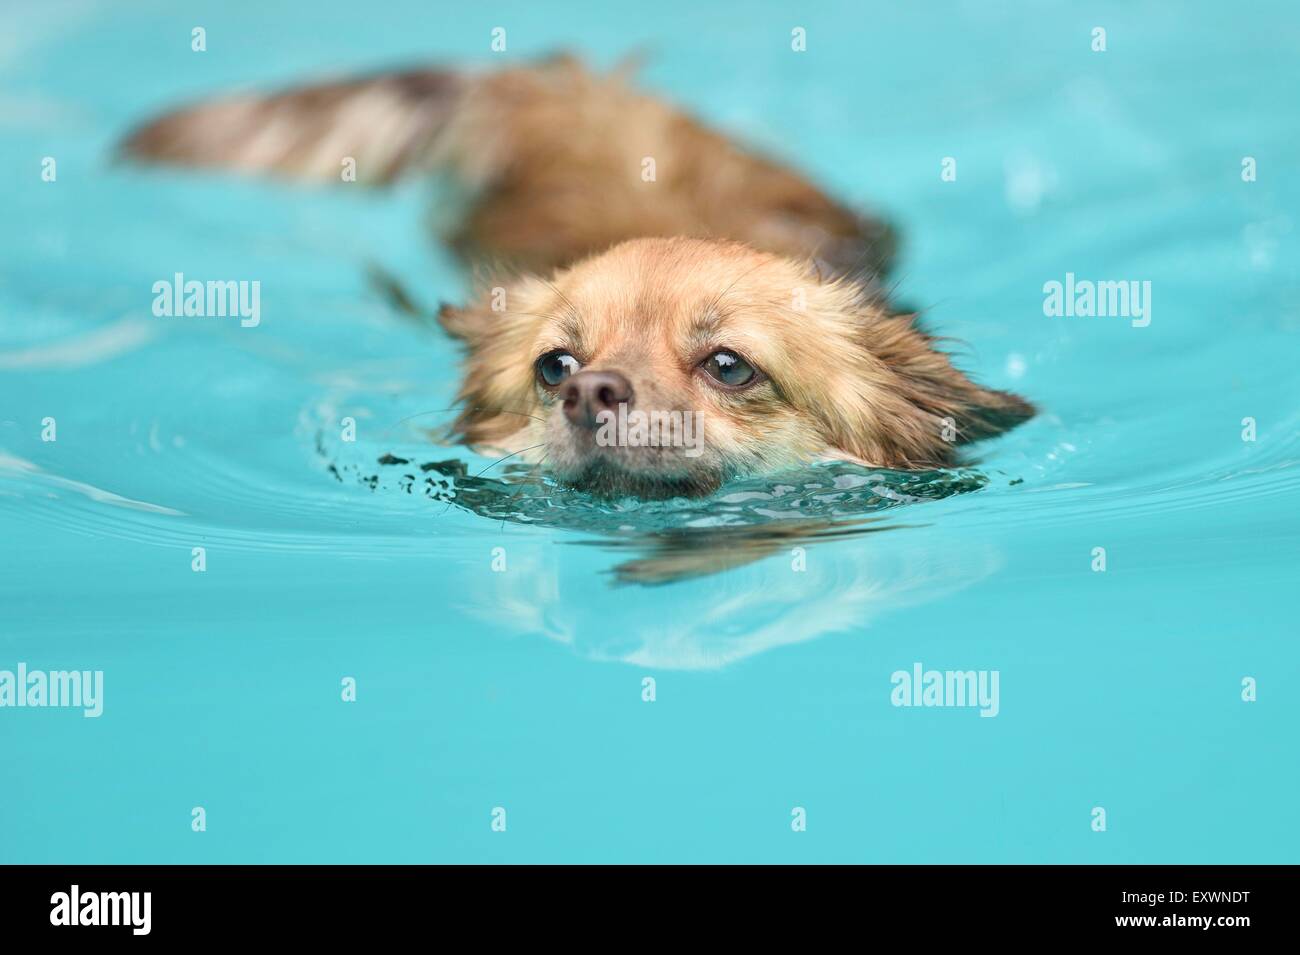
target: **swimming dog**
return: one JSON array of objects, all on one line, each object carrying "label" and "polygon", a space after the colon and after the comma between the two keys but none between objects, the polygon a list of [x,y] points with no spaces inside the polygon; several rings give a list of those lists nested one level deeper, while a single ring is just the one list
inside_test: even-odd
[{"label": "swimming dog", "polygon": [[600,495],[654,497],[709,494],[729,479],[821,459],[847,460],[869,467],[920,469],[953,465],[960,444],[998,434],[1035,414],[1031,404],[1009,393],[982,388],[958,370],[911,315],[893,310],[880,287],[895,249],[889,226],[831,200],[799,174],[744,149],[666,104],[635,90],[621,73],[598,77],[569,57],[483,74],[420,70],[199,103],[149,123],[124,141],[127,155],[149,160],[336,181],[350,161],[359,181],[383,184],[412,171],[449,178],[461,199],[458,215],[442,229],[443,238],[470,263],[491,262],[502,275],[466,307],[442,307],[440,324],[466,346],[466,368],[453,435],[474,447],[542,462],[559,480]]},{"label": "swimming dog", "polygon": [[[852,278],[823,276],[813,264],[755,250],[740,243],[680,237],[633,239],[544,278],[529,274],[504,287],[504,308],[494,310],[492,293],[465,308],[443,307],[442,327],[467,345],[467,363],[455,433],[469,444],[542,459],[560,480],[601,494],[649,497],[708,494],[729,479],[831,458],[873,467],[912,469],[943,467],[955,463],[957,445],[997,434],[1033,415],[1033,407],[1014,395],[980,387],[955,368],[909,314],[894,314],[869,287]],[[611,425],[638,412],[660,425],[624,439]]]}]

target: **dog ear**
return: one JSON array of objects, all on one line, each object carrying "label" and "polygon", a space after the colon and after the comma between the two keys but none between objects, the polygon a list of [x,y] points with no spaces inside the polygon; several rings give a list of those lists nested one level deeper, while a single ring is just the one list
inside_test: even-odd
[{"label": "dog ear", "polygon": [[471,347],[489,323],[482,314],[481,308],[472,305],[464,306],[455,306],[449,303],[442,302],[437,313],[437,320],[442,329],[450,336]]},{"label": "dog ear", "polygon": [[886,366],[898,383],[898,394],[908,406],[900,412],[911,419],[901,431],[910,437],[910,447],[902,448],[904,458],[920,457],[926,463],[954,464],[955,446],[999,435],[1034,416],[1037,410],[1027,401],[1011,393],[982,387],[953,365],[951,357],[936,347],[938,339],[919,329],[915,313],[884,317],[866,324],[863,330],[869,352]]},{"label": "dog ear", "polygon": [[953,365],[951,358],[936,347],[937,340],[917,327],[915,315],[890,315],[874,309],[865,309],[857,333],[862,359],[855,374],[856,394],[840,398],[838,412],[827,423],[828,457],[876,466],[905,469],[948,467],[956,464],[959,445],[999,435],[1034,416],[1036,410],[1029,402],[1011,393],[982,387]]},{"label": "dog ear", "polygon": [[442,305],[438,313],[439,324],[449,335],[459,340],[466,348],[461,386],[456,398],[463,408],[449,429],[448,437],[471,445],[498,447],[529,425],[536,403],[532,349],[544,306],[538,297],[547,286],[537,278],[525,277],[509,284],[486,287],[466,306]]},{"label": "dog ear", "polygon": [[436,318],[444,331],[472,349],[503,335],[509,337],[524,331],[531,332],[540,316],[554,310],[557,293],[553,284],[536,275],[514,271],[499,265],[495,270],[478,272],[474,280],[474,291],[465,306],[442,303]]}]

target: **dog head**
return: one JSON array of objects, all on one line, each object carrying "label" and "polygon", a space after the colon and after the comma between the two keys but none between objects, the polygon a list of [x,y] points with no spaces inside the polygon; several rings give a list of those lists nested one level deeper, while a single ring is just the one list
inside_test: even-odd
[{"label": "dog head", "polygon": [[830,457],[901,470],[954,464],[957,444],[995,435],[1034,415],[1033,407],[1016,396],[980,387],[956,369],[909,315],[891,315],[865,286],[846,278],[823,279],[814,266],[726,242],[676,238],[631,240],[546,277],[528,276],[487,289],[473,306],[442,309],[441,323],[469,349],[454,436],[474,446],[540,461],[563,482],[600,495],[657,497],[708,494],[729,479]]}]

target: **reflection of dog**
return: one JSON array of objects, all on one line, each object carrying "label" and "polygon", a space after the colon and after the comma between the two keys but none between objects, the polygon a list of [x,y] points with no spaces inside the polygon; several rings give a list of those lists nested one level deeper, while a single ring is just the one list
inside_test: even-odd
[{"label": "reflection of dog", "polygon": [[860,518],[843,521],[785,519],[762,525],[682,528],[643,535],[634,538],[590,542],[596,546],[633,552],[635,556],[616,565],[611,572],[617,584],[660,585],[739,568],[786,550],[810,544],[842,539],[903,527],[899,525],[872,523],[876,519]]},{"label": "reflection of dog", "polygon": [[[996,571],[1003,561],[995,544],[947,539],[941,530],[916,528],[883,535],[872,533],[848,546],[809,546],[806,572],[791,571],[793,540],[778,546],[786,555],[730,569],[723,587],[718,578],[684,579],[661,597],[656,589],[629,592],[624,598],[628,609],[612,627],[608,601],[591,599],[591,564],[547,542],[530,548],[523,540],[511,548],[511,574],[484,574],[467,567],[457,589],[457,609],[503,628],[504,632],[537,634],[564,644],[584,658],[664,669],[717,669],[772,649],[835,634],[864,635],[884,613],[941,599],[985,578]],[[639,577],[680,571],[653,558],[633,571]],[[694,539],[709,552],[709,535],[702,530]],[[877,633],[887,640],[907,636],[885,630]],[[722,561],[723,536],[713,554]]]},{"label": "reflection of dog", "polygon": [[[1033,415],[1032,406],[1011,394],[980,388],[953,367],[912,320],[886,309],[874,280],[892,252],[887,228],[841,208],[793,172],[747,153],[655,99],[633,92],[620,77],[598,78],[563,57],[540,66],[475,76],[429,70],[212,102],[171,114],[139,130],[125,143],[128,153],[155,159],[331,179],[353,159],[359,179],[384,182],[411,168],[450,174],[464,189],[468,206],[448,238],[461,252],[543,272],[503,283],[470,308],[443,308],[441,324],[469,348],[456,433],[471,444],[541,459],[562,480],[599,494],[656,497],[709,493],[729,478],[829,457],[884,468],[927,468],[953,463],[955,444],[999,433]],[[634,410],[668,430],[648,440],[602,440],[602,425]],[[686,422],[703,422],[703,438],[683,431]]]}]

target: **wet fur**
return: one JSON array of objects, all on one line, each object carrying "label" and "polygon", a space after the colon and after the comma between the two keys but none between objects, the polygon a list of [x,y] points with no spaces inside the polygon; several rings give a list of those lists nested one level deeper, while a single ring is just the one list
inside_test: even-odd
[{"label": "wet fur", "polygon": [[[540,272],[570,264],[621,241],[642,236],[728,237],[777,254],[818,257],[828,271],[884,275],[896,249],[893,232],[885,222],[835,202],[796,172],[739,145],[662,100],[636,90],[624,70],[596,75],[571,56],[558,56],[537,64],[479,73],[444,69],[417,69],[296,87],[278,93],[234,95],[187,106],[144,124],[125,139],[120,150],[127,158],[339,183],[343,157],[355,158],[357,183],[383,185],[410,174],[436,176],[451,186],[432,218],[438,235],[468,262]],[[656,162],[656,181],[642,181],[642,161],[649,156]]]},{"label": "wet fur", "polygon": [[[632,240],[544,279],[529,275],[504,288],[505,310],[493,311],[488,295],[480,304],[442,310],[443,327],[467,345],[462,412],[453,426],[454,435],[470,444],[540,458],[560,477],[597,492],[653,497],[711,491],[730,478],[827,458],[850,460],[867,466],[909,469],[941,467],[956,463],[959,444],[997,434],[1033,415],[1033,406],[1011,394],[980,387],[959,371],[909,315],[893,314],[869,288],[849,278],[824,278],[812,264],[756,251],[737,243],[678,238]],[[703,455],[690,461],[676,448],[594,448],[583,431],[567,426],[554,396],[536,383],[536,358],[557,347],[572,352],[587,370],[617,370],[632,380],[636,408],[703,412],[707,430]],[[697,369],[698,358],[717,348],[735,349],[763,371],[768,381],[734,394],[711,386]]]},{"label": "wet fur", "polygon": [[[929,469],[955,464],[958,444],[995,435],[1034,415],[1033,406],[1013,395],[980,387],[959,371],[909,314],[894,314],[879,285],[894,254],[894,236],[886,224],[829,198],[798,173],[745,149],[659,99],[637,91],[622,72],[598,76],[567,56],[493,72],[414,70],[209,101],[162,116],[137,130],[123,143],[123,154],[140,159],[338,182],[343,158],[356,159],[358,182],[380,185],[416,172],[454,183],[457,203],[439,214],[441,237],[481,271],[518,278],[488,280],[477,302],[440,313],[442,326],[466,345],[465,374],[453,436],[472,445],[543,464],[560,478],[599,494],[653,497],[709,493],[730,478],[832,457],[875,467]],[[705,414],[705,453],[692,460],[673,447],[596,448],[590,434],[567,424],[554,396],[537,385],[534,362],[555,347],[573,351],[587,369],[616,369],[633,381],[637,408]],[[742,392],[723,392],[702,379],[697,363],[712,348],[735,349],[763,371],[768,381]],[[487,288],[505,287],[505,309],[493,310]],[[656,159],[657,181],[641,180],[643,157]]]}]

